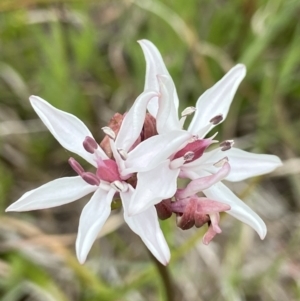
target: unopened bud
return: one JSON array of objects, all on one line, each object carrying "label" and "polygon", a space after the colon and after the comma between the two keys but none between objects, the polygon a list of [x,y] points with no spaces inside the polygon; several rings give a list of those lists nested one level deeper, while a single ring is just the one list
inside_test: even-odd
[{"label": "unopened bud", "polygon": [[195,227],[198,228],[202,227],[205,224],[210,222],[210,218],[209,215],[205,214],[201,212],[197,212],[197,210],[194,215],[195,223]]},{"label": "unopened bud", "polygon": [[116,136],[114,132],[111,128],[106,126],[107,127],[102,127],[103,132],[113,140],[115,140]]},{"label": "unopened bud", "polygon": [[220,146],[222,151],[226,151],[230,149],[232,149],[230,148],[234,145],[234,141],[232,140],[226,140],[222,142],[221,141]]},{"label": "unopened bud", "polygon": [[177,226],[183,230],[186,230],[192,228],[195,224],[194,214],[195,214],[197,207],[197,202],[195,199],[191,198],[188,203],[185,207],[184,212],[181,214],[177,214],[176,218],[176,222]]},{"label": "unopened bud", "polygon": [[159,219],[163,220],[167,219],[172,216],[172,210],[171,203],[171,199],[166,199],[157,204],[155,206]]},{"label": "unopened bud", "polygon": [[223,115],[222,114],[218,114],[220,115],[217,115],[210,120],[210,124],[211,123],[214,125],[216,125],[220,123],[223,119]]}]

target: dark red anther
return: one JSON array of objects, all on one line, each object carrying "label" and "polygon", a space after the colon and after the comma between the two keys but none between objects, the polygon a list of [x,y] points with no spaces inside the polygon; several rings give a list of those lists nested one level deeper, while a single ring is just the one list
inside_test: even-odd
[{"label": "dark red anther", "polygon": [[100,182],[100,181],[96,175],[90,172],[85,172],[81,174],[81,176],[85,182],[86,181],[89,184],[95,186],[99,186]]},{"label": "dark red anther", "polygon": [[234,141],[232,140],[226,140],[222,142],[221,141],[220,146],[222,151],[226,151],[230,149],[231,149],[232,145],[233,147]]},{"label": "dark red anther", "polygon": [[96,141],[91,137],[87,136],[83,142],[83,146],[86,151],[92,154],[93,154],[98,147],[98,145]]},{"label": "dark red anther", "polygon": [[72,158],[69,158],[68,162],[74,171],[79,175],[80,175],[85,172],[84,171],[83,167],[75,160],[75,159],[71,157]]},{"label": "dark red anther", "polygon": [[217,115],[210,120],[210,124],[211,123],[214,125],[216,125],[220,123],[223,119],[223,115],[222,114],[218,114],[220,115]]}]

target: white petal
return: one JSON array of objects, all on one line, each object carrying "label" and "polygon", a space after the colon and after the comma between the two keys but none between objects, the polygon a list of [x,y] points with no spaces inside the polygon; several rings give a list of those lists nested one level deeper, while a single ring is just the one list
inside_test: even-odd
[{"label": "white petal", "polygon": [[[159,91],[159,86],[157,78],[157,75],[166,75],[170,76],[170,75],[165,65],[160,53],[156,47],[153,43],[147,40],[140,40],[139,43],[143,50],[146,61],[146,74],[145,85],[144,90],[150,90]],[[153,98],[149,103],[148,108],[149,111],[155,118],[157,113],[158,107],[158,98]],[[174,83],[172,80],[172,84],[174,87],[173,101],[177,112],[178,109],[179,102],[178,98]]]},{"label": "white petal", "polygon": [[[91,164],[96,167],[97,167],[95,160],[95,155],[87,152],[83,147],[83,143],[84,139],[88,136],[93,138],[92,134],[84,124],[83,122],[73,115],[57,109],[41,98],[36,96],[31,96],[30,99],[32,106],[40,118],[52,134],[63,147],[68,150],[79,155]],[[107,156],[99,146],[98,152],[101,156],[102,159],[107,159]]]},{"label": "white petal", "polygon": [[158,80],[160,85],[160,89],[159,106],[156,118],[156,125],[158,133],[160,134],[168,132],[175,130],[180,130],[181,128],[178,117],[177,109],[175,107],[173,100],[173,96],[175,88],[171,78],[166,75],[159,75]]},{"label": "white petal", "polygon": [[234,182],[244,180],[248,178],[270,173],[278,167],[282,165],[281,161],[278,157],[274,155],[262,154],[256,154],[248,152],[236,148],[232,148],[229,150],[224,152],[219,149],[217,149],[211,152],[211,156],[207,156],[207,159],[203,162],[202,160],[202,166],[199,165],[200,168],[208,171],[214,173],[219,169],[212,165],[219,161],[225,157],[227,157],[231,166],[231,170],[229,174],[225,179],[226,180]]},{"label": "white petal", "polygon": [[124,207],[124,218],[126,222],[133,232],[140,236],[140,237],[144,243],[150,251],[163,265],[167,265],[170,259],[170,251],[159,224],[156,210],[154,206],[141,213],[134,216],[128,216],[128,207],[133,193],[133,189],[131,186],[130,189],[126,192],[121,193],[122,202]]},{"label": "white petal", "polygon": [[265,224],[261,218],[248,206],[234,194],[233,194],[231,190],[224,185],[224,184],[220,182],[218,183],[203,191],[203,192],[208,198],[227,204],[231,206],[230,210],[225,212],[233,216],[239,220],[247,224],[253,228],[259,235],[261,239],[265,239],[264,238],[267,232],[267,229]]},{"label": "white petal", "polygon": [[141,133],[145,119],[146,112],[148,103],[153,97],[157,96],[158,92],[149,91],[145,91],[138,97],[131,108],[125,116],[115,142],[117,148],[122,148],[127,152],[137,139]]},{"label": "white petal", "polygon": [[146,171],[154,167],[161,162],[165,160],[182,148],[184,147],[192,136],[193,135],[185,131],[181,131],[177,130],[172,132],[154,136],[146,140],[141,143],[134,149],[130,152],[128,157],[125,163],[127,169],[123,172],[129,173],[133,172]]},{"label": "white petal", "polygon": [[196,106],[196,111],[193,119],[189,127],[188,131],[192,132],[193,134],[197,134],[201,137],[205,136],[210,129],[214,127],[214,125],[209,126],[210,124],[210,120],[217,115],[222,114],[224,120],[227,115],[232,101],[238,87],[240,83],[245,76],[246,72],[245,65],[239,64],[234,67],[218,82],[211,88],[206,91],[198,100]]},{"label": "white petal", "polygon": [[108,192],[100,188],[96,190],[96,191],[89,202],[85,206],[82,211],[80,218],[77,238],[76,243],[76,252],[78,259],[80,263],[84,263],[89,252],[97,236],[110,214],[111,210],[111,202],[115,192],[114,188]]},{"label": "white petal", "polygon": [[173,170],[169,168],[170,161],[166,160],[158,165],[158,166],[146,172],[139,172],[137,175],[137,186],[133,196],[130,203],[129,208],[128,214],[133,215],[141,212],[149,208],[163,200],[174,196],[177,188],[177,179],[180,169]]},{"label": "white petal", "polygon": [[60,178],[47,183],[35,189],[25,193],[21,198],[7,208],[6,211],[26,211],[49,208],[58,206],[66,204],[74,201],[96,190],[98,186],[93,186],[85,182],[79,175],[75,177],[70,177]]}]

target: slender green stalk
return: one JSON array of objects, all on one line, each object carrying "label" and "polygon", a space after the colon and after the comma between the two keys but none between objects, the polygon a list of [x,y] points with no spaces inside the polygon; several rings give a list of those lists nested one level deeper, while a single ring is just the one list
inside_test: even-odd
[{"label": "slender green stalk", "polygon": [[167,266],[162,265],[152,254],[153,253],[148,252],[152,261],[154,264],[159,274],[164,285],[165,297],[167,301],[180,301],[182,296],[178,288],[174,283],[170,274],[170,272]]}]

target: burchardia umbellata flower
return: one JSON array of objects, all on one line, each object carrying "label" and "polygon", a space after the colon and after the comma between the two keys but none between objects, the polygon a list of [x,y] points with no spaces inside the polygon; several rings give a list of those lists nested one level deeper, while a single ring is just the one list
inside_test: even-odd
[{"label": "burchardia umbellata flower", "polygon": [[[138,41],[143,49],[147,65],[145,88],[159,92],[159,94],[151,99],[148,104],[148,110],[156,119],[157,131],[161,136],[182,129],[187,115],[194,114],[193,118],[186,131],[193,135],[189,143],[182,148],[175,150],[169,158],[154,169],[139,173],[137,187],[129,206],[129,212],[134,215],[154,205],[162,210],[161,215],[169,216],[173,211],[179,217],[178,225],[184,229],[194,225],[199,226],[207,221],[211,226],[204,240],[205,244],[209,242],[215,234],[221,231],[218,225],[219,217],[219,212],[224,211],[254,228],[262,239],[266,236],[266,226],[262,219],[249,207],[226,187],[220,180],[241,181],[248,178],[269,173],[282,164],[280,159],[276,155],[256,154],[250,153],[233,147],[233,140],[228,140],[220,143],[218,147],[211,151],[206,151],[207,147],[216,142],[213,137],[205,138],[210,130],[225,119],[234,96],[239,85],[246,73],[245,65],[239,64],[234,67],[218,82],[198,98],[195,108],[191,107],[183,111],[180,120],[178,114],[179,101],[174,83],[164,63],[160,53],[153,43],[147,40]],[[184,189],[177,189],[177,177],[186,178],[192,180]],[[170,196],[161,194],[165,186],[172,187],[175,199],[171,203]],[[161,191],[154,192],[159,182]],[[203,193],[207,198],[198,197],[199,192]],[[141,192],[146,190],[150,192],[146,194]]]},{"label": "burchardia umbellata flower", "polygon": [[167,264],[170,258],[170,251],[160,228],[155,207],[151,206],[141,213],[133,216],[128,216],[128,207],[133,194],[136,190],[134,181],[136,177],[135,173],[140,170],[145,172],[159,165],[173,153],[174,149],[185,145],[190,138],[191,134],[181,130],[166,134],[152,136],[142,142],[140,136],[145,120],[147,103],[158,93],[145,90],[137,99],[123,119],[117,134],[110,128],[105,128],[104,132],[108,135],[113,157],[109,158],[93,137],[87,127],[75,116],[57,109],[41,98],[36,96],[31,96],[30,101],[33,108],[52,134],[64,148],[78,155],[87,161],[96,169],[95,173],[85,171],[81,165],[73,158],[69,158],[69,163],[78,176],[60,178],[43,185],[38,188],[25,193],[21,198],[7,208],[6,211],[27,211],[48,208],[58,206],[72,202],[88,194],[93,193],[92,197],[83,209],[80,217],[76,247],[77,258],[82,264],[86,259],[87,255],[99,232],[111,212],[111,203],[114,197],[121,198],[124,211],[124,219],[133,232],[137,234],[156,258],[163,264]]}]

